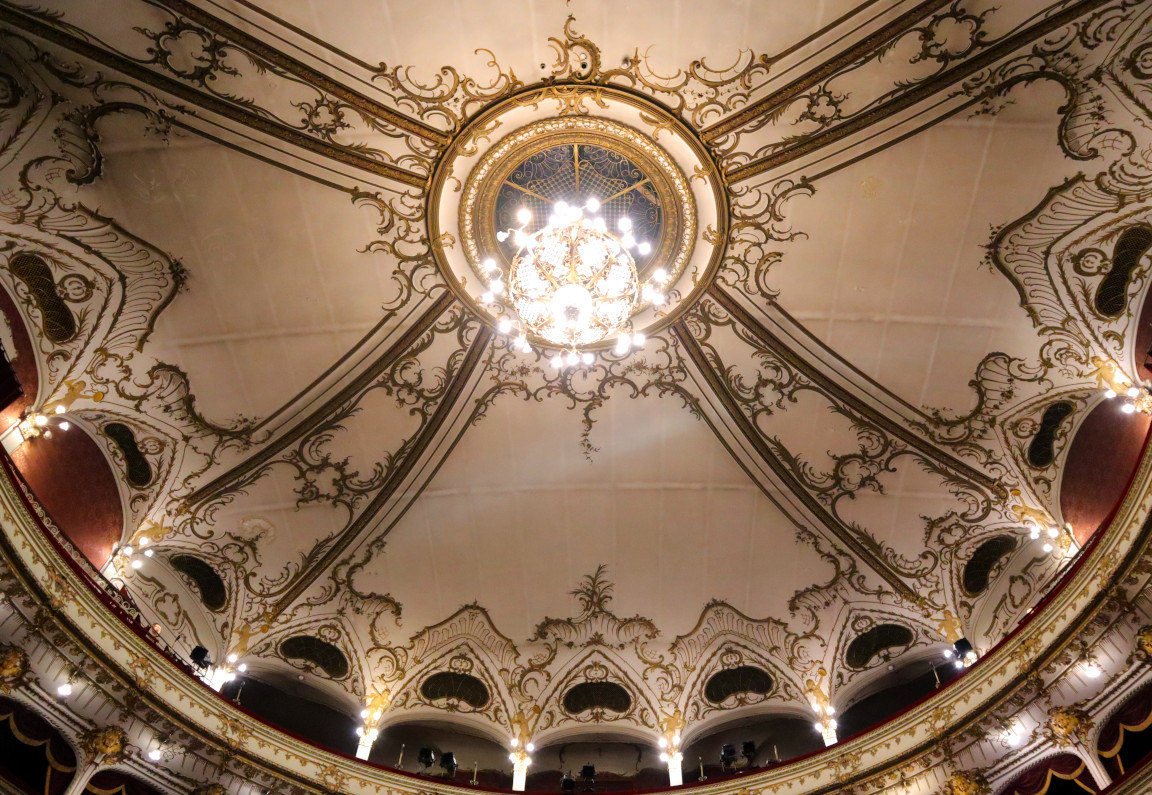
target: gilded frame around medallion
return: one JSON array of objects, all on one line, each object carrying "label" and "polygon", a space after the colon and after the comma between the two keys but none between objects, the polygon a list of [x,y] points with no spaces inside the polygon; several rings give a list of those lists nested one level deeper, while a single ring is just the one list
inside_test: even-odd
[{"label": "gilded frame around medallion", "polygon": [[[480,278],[474,268],[487,256],[496,256],[495,228],[481,232],[479,248],[476,233],[465,234],[472,218],[491,217],[492,206],[466,213],[467,186],[479,179],[491,184],[493,198],[507,173],[531,154],[521,151],[502,157],[494,175],[476,176],[493,151],[527,128],[543,132],[533,152],[551,147],[563,139],[597,144],[644,162],[646,176],[663,178],[658,190],[665,230],[644,272],[663,266],[674,278],[668,283],[681,297],[653,316],[654,307],[642,306],[634,317],[648,316],[638,327],[650,336],[667,328],[685,313],[716,278],[726,249],[729,215],[726,184],[696,132],[659,105],[625,90],[602,86],[566,85],[537,86],[501,101],[476,116],[441,154],[429,182],[425,212],[433,258],[454,295],[477,316],[494,321],[493,311],[480,305],[469,289],[467,274]],[[526,107],[534,111],[553,101],[560,107],[518,126],[491,146],[463,181],[453,171],[462,156],[475,155],[478,143],[491,138],[503,115]],[[591,115],[599,108],[609,109],[611,102],[627,109],[653,128],[648,132],[610,117]],[[692,174],[658,142],[662,135],[675,136],[675,143],[692,155]],[[447,192],[461,193],[460,206],[451,212],[451,221],[441,222],[440,205]],[[448,250],[454,248],[455,238],[446,227],[455,222],[460,233],[463,267],[451,262]],[[711,198],[708,215],[700,212],[702,198],[691,186],[700,179]],[[611,349],[615,340],[606,340],[582,347],[596,351]],[[540,340],[532,342],[547,350],[556,347]],[[710,245],[706,262],[692,261],[701,257]],[[493,252],[480,257],[480,250]]]}]

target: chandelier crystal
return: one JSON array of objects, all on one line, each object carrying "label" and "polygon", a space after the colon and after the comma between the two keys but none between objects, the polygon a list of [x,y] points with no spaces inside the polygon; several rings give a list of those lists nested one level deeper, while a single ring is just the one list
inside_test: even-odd
[{"label": "chandelier crystal", "polygon": [[642,287],[632,251],[646,256],[651,250],[650,243],[634,240],[631,221],[625,216],[618,221],[619,237],[609,232],[603,218],[599,214],[600,201],[592,197],[582,207],[556,202],[546,225],[532,233],[526,231],[533,214],[525,207],[517,212],[518,228],[498,232],[497,239],[501,242],[511,239],[516,250],[506,275],[493,258],[481,265],[489,287],[480,300],[491,305],[505,295],[517,318],[501,317],[496,324],[500,332],[515,335],[515,346],[525,352],[532,351],[526,337],[530,334],[560,349],[551,362],[557,367],[591,364],[595,357],[580,348],[616,336],[616,353],[622,355],[643,344],[643,335],[628,332],[629,321],[644,301],[660,307],[667,300],[661,288],[667,280],[666,272],[658,268]]}]

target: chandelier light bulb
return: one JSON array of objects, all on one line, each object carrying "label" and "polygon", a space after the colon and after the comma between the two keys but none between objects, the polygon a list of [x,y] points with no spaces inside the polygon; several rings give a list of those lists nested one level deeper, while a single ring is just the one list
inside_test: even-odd
[{"label": "chandelier light bulb", "polygon": [[526,744],[525,749],[529,752],[530,752],[534,751],[535,747],[533,743],[530,742]]},{"label": "chandelier light bulb", "polygon": [[581,360],[584,365],[591,365],[594,360],[594,355],[588,352],[584,352],[581,357]]},{"label": "chandelier light bulb", "polygon": [[500,231],[496,233],[497,242],[505,242],[508,237],[508,233],[505,231]]},{"label": "chandelier light bulb", "polygon": [[517,220],[522,224],[526,224],[531,221],[532,215],[530,211],[525,207],[521,207],[517,212]]},{"label": "chandelier light bulb", "polygon": [[558,369],[562,367],[564,363],[564,359],[561,355],[557,354],[551,359],[551,363],[553,367]]},{"label": "chandelier light bulb", "polygon": [[951,659],[954,655],[953,649],[944,649],[943,656],[947,659]]},{"label": "chandelier light bulb", "polygon": [[570,366],[574,366],[579,363],[580,359],[579,355],[575,352],[572,352],[567,355],[566,359],[566,363]]},{"label": "chandelier light bulb", "polygon": [[488,257],[482,264],[485,271],[490,272],[494,271],[498,269],[498,267],[494,259]]},{"label": "chandelier light bulb", "polygon": [[481,301],[484,303],[489,304],[494,302],[495,298],[494,294],[490,291],[485,291],[481,296]]},{"label": "chandelier light bulb", "polygon": [[1058,537],[1059,531],[1054,527],[1050,527],[1047,532],[1047,537],[1054,539]]},{"label": "chandelier light bulb", "polygon": [[660,306],[665,303],[666,299],[665,295],[661,293],[655,293],[650,301],[655,305]]},{"label": "chandelier light bulb", "polygon": [[641,241],[638,246],[638,254],[646,256],[651,252],[651,245],[646,241]]},{"label": "chandelier light bulb", "polygon": [[512,322],[507,318],[500,318],[497,323],[497,327],[500,332],[506,334],[510,332],[512,328]]},{"label": "chandelier light bulb", "polygon": [[607,227],[606,223],[602,217],[596,217],[593,222],[593,226],[598,232],[602,233],[606,233]]},{"label": "chandelier light bulb", "polygon": [[519,248],[524,248],[528,242],[529,237],[518,229],[514,234],[514,243]]},{"label": "chandelier light bulb", "polygon": [[662,268],[657,268],[652,275],[652,280],[658,284],[664,284],[668,279],[668,274],[666,270]]},{"label": "chandelier light bulb", "polygon": [[1045,553],[1051,552],[1054,548],[1052,544],[1046,542],[1042,548]]},{"label": "chandelier light bulb", "polygon": [[635,247],[636,243],[635,239],[630,232],[626,232],[623,236],[621,241],[625,248],[631,249],[631,248]]},{"label": "chandelier light bulb", "polygon": [[154,553],[154,551],[150,549],[144,551],[144,556],[149,558],[153,557]]},{"label": "chandelier light bulb", "polygon": [[569,206],[566,201],[560,201],[554,204],[553,209],[557,216],[562,217],[568,216]]},{"label": "chandelier light bulb", "polygon": [[632,337],[632,346],[639,348],[645,344],[646,338],[644,334],[640,332],[635,332]]},{"label": "chandelier light bulb", "polygon": [[626,216],[622,216],[619,220],[617,225],[619,230],[622,232],[627,232],[632,229],[632,224],[631,220]]},{"label": "chandelier light bulb", "polygon": [[238,659],[238,655],[234,653],[230,653],[232,654],[227,655],[227,662],[230,664],[236,663]]},{"label": "chandelier light bulb", "polygon": [[1039,527],[1034,525],[1030,527],[1030,539],[1034,540],[1038,539],[1040,535]]},{"label": "chandelier light bulb", "polygon": [[60,404],[56,406],[55,411],[56,414],[63,414],[66,410],[64,404]]},{"label": "chandelier light bulb", "polygon": [[134,559],[131,563],[131,568],[135,570],[139,569],[143,566],[141,559]]},{"label": "chandelier light bulb", "polygon": [[615,353],[618,355],[623,355],[628,353],[631,347],[630,339],[626,336],[623,336],[618,339],[615,349]]},{"label": "chandelier light bulb", "polygon": [[64,431],[68,431],[72,425],[66,421],[60,421],[59,426],[60,430]]},{"label": "chandelier light bulb", "polygon": [[510,747],[514,748],[518,747],[519,741],[517,737],[512,737],[510,740]]},{"label": "chandelier light bulb", "polygon": [[1139,388],[1134,385],[1128,388],[1126,393],[1129,398],[1135,398],[1139,393]]},{"label": "chandelier light bulb", "polygon": [[499,281],[494,281],[489,284],[489,288],[491,292],[495,295],[499,295],[503,294],[505,288],[503,283]]},{"label": "chandelier light bulb", "polygon": [[126,546],[121,549],[123,555],[130,556],[133,552],[133,546]]},{"label": "chandelier light bulb", "polygon": [[37,414],[34,419],[35,424],[38,426],[45,426],[49,420],[46,416]]},{"label": "chandelier light bulb", "polygon": [[1117,395],[1116,391],[1110,388],[1104,393],[1106,399],[1114,399]]},{"label": "chandelier light bulb", "polygon": [[585,207],[588,212],[594,213],[598,212],[601,206],[599,200],[594,197],[590,197],[586,202]]},{"label": "chandelier light bulb", "polygon": [[1130,403],[1125,403],[1121,408],[1122,411],[1127,414],[1135,413],[1135,406]]},{"label": "chandelier light bulb", "polygon": [[662,752],[659,756],[660,761],[665,763],[669,761],[669,757],[667,753]]}]

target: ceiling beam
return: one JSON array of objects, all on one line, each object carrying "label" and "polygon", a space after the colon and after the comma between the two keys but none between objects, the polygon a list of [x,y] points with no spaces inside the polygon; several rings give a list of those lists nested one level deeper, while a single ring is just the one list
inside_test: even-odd
[{"label": "ceiling beam", "polygon": [[[837,543],[878,575],[904,600],[912,605],[923,606],[926,602],[901,575],[881,557],[876,543],[836,517],[815,497],[777,457],[764,437],[741,409],[690,330],[681,319],[670,328],[699,382],[713,396],[724,415],[723,426],[737,435],[743,447],[751,451],[759,463],[765,465],[775,481],[797,500],[812,529],[831,535]],[[772,493],[759,478],[752,478],[770,500],[795,520],[795,505],[782,505],[778,495]],[[746,465],[726,441],[717,424],[709,422],[714,432],[740,465],[748,472]]]},{"label": "ceiling beam", "polygon": [[[737,299],[724,290],[720,285],[713,283],[707,290],[708,295],[742,327],[750,333],[762,347],[820,388],[828,397],[844,406],[870,424],[882,430],[973,485],[1001,497],[1007,497],[1006,491],[998,481],[915,432],[911,423],[894,420],[862,397],[870,392],[885,392],[884,388],[845,362],[835,378],[814,365],[812,359],[801,355],[758,319],[752,316]],[[833,352],[825,347],[825,351],[832,358],[842,362]],[[862,388],[854,384],[853,375],[864,383]]]},{"label": "ceiling beam", "polygon": [[339,534],[326,550],[305,569],[280,596],[262,618],[269,623],[290,607],[318,578],[331,570],[345,552],[369,530],[379,530],[385,535],[396,524],[429,483],[470,425],[474,412],[467,410],[467,397],[473,394],[486,366],[481,366],[495,332],[486,324],[478,324],[476,335],[443,397],[416,435],[403,458],[389,474],[381,488],[369,503]]},{"label": "ceiling beam", "polygon": [[404,131],[418,136],[441,150],[452,140],[448,134],[386,106],[340,83],[217,17],[184,0],[149,0],[155,4],[161,6],[202,26],[255,55],[259,58],[297,77],[321,91],[332,95],[360,111]]},{"label": "ceiling beam", "polygon": [[367,156],[351,148],[326,142],[280,122],[199,90],[117,53],[111,52],[29,13],[24,12],[0,2],[0,22],[54,44],[148,86],[255,131],[268,135],[286,143],[381,177],[423,190],[428,182],[425,176]]},{"label": "ceiling beam", "polygon": [[183,501],[183,511],[192,512],[199,506],[217,499],[229,491],[236,483],[267,464],[288,447],[318,427],[341,407],[354,399],[391,368],[420,337],[429,332],[455,301],[451,292],[445,289],[407,329],[359,375],[326,399],[322,405],[288,430],[263,446],[255,453],[195,491]]},{"label": "ceiling beam", "polygon": [[700,138],[709,143],[749,125],[764,116],[772,113],[792,101],[795,97],[856,62],[866,57],[905,33],[926,17],[951,4],[955,0],[925,0],[913,8],[785,86],[767,95],[759,100],[703,129]]},{"label": "ceiling beam", "polygon": [[872,126],[937,94],[947,87],[953,85],[982,70],[990,67],[1003,58],[1048,35],[1113,0],[1081,0],[1065,9],[1028,27],[933,77],[911,86],[908,90],[868,111],[818,133],[798,139],[796,143],[782,147],[769,155],[725,171],[725,178],[729,184],[734,184],[762,174],[832,144]]}]

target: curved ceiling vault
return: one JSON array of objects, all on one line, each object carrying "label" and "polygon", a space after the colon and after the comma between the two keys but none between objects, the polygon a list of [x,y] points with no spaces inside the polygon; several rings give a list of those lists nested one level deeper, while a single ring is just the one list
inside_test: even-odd
[{"label": "curved ceiling vault", "polygon": [[[1119,1],[735,3],[539,3],[522,26],[480,4],[300,3],[118,0],[113,4],[11,3],[0,6],[0,111],[3,123],[0,276],[35,337],[43,404],[59,402],[114,442],[143,439],[122,479],[129,545],[147,535],[156,553],[137,570],[119,555],[117,575],[169,633],[243,660],[253,674],[305,676],[339,710],[380,709],[382,722],[434,715],[504,739],[524,720],[538,744],[600,727],[648,739],[678,710],[696,737],[741,711],[811,716],[819,703],[847,704],[879,689],[889,668],[937,656],[961,635],[986,649],[1018,623],[1076,551],[1043,552],[1028,527],[1061,527],[1060,478],[1078,423],[1144,362],[1133,341],[1148,270],[1124,230],[1147,222],[1145,155],[1123,114],[1137,112],[1097,90],[1101,72],[1140,104],[1148,93],[1147,5]],[[570,146],[619,147],[653,180],[647,200],[668,230],[674,301],[633,319],[648,341],[626,355],[598,349],[591,364],[557,370],[547,346],[518,351],[474,289],[500,183],[479,184],[542,129]],[[64,338],[11,265],[31,253],[48,262],[75,328]],[[722,671],[744,672],[753,684],[720,688]]]}]

